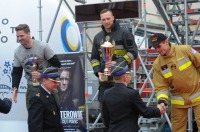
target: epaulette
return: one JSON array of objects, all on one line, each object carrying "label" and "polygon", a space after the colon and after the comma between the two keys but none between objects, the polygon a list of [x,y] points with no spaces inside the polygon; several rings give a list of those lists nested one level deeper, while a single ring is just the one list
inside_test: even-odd
[{"label": "epaulette", "polygon": [[40,97],[40,93],[37,93],[36,96],[39,97]]}]

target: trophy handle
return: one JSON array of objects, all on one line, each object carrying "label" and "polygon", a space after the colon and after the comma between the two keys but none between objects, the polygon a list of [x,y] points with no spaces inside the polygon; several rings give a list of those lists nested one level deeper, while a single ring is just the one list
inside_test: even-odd
[{"label": "trophy handle", "polygon": [[[34,57],[35,60],[32,61],[34,62],[32,67],[33,69],[33,71],[37,71],[37,66],[36,61],[37,63],[37,58],[35,59]],[[39,86],[39,81],[37,79],[33,79],[32,84],[34,86]]]}]

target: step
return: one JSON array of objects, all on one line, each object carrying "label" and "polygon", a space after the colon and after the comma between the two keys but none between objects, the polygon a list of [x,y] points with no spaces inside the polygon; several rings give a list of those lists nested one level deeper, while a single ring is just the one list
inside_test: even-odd
[{"label": "step", "polygon": [[141,57],[145,57],[148,58],[146,57],[151,58],[158,58],[156,57],[160,54],[156,53],[149,53],[147,54],[140,54]]},{"label": "step", "polygon": [[[146,72],[144,71],[137,71],[136,74],[142,75],[146,75]],[[150,71],[151,70],[147,70],[148,74]]]},{"label": "step", "polygon": [[157,123],[162,122],[161,118],[142,118],[140,124],[144,124],[153,123]]},{"label": "step", "polygon": [[[152,66],[154,62],[155,61],[149,61],[148,62],[144,62],[142,63],[146,66]],[[142,65],[141,62],[140,65]]]},{"label": "step", "polygon": [[[177,31],[178,35],[183,36],[185,36],[185,31],[178,31],[178,33]],[[188,36],[193,36],[193,31],[189,31],[188,34]],[[198,31],[197,30],[196,35],[200,35],[200,31]]]},{"label": "step", "polygon": [[[185,0],[162,0],[160,1],[164,4],[183,4]],[[199,0],[187,0],[187,3],[192,3],[199,2]]]},{"label": "step", "polygon": [[[152,98],[151,101],[151,103],[157,103],[157,102],[156,98]],[[148,102],[149,100],[149,98],[142,98],[143,102]]]},{"label": "step", "polygon": [[[168,11],[167,14],[171,16],[184,15],[185,14],[185,10],[174,10],[172,11]],[[187,12],[188,15],[191,15],[200,14],[200,9],[188,9]]]},{"label": "step", "polygon": [[[172,23],[174,24],[172,25],[177,26],[181,26],[179,25],[185,26],[185,21],[177,21]],[[196,25],[198,22],[198,20],[188,20],[188,25]]]},{"label": "step", "polygon": [[[137,80],[137,84],[143,84],[144,82],[144,80],[140,81]],[[147,81],[146,84],[149,84],[151,82]]]},{"label": "step", "polygon": [[200,47],[200,40],[194,40],[192,45],[198,47]]},{"label": "step", "polygon": [[104,123],[96,123],[95,126],[93,123],[89,123],[89,129],[93,129],[92,126],[94,125],[94,128],[104,128],[106,127],[102,124]]}]

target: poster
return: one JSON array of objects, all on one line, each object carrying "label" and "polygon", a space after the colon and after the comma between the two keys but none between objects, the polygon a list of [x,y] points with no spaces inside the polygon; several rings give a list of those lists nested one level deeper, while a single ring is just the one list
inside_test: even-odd
[{"label": "poster", "polygon": [[86,120],[85,113],[85,92],[84,71],[84,55],[81,53],[75,53],[71,54],[58,54],[58,57],[61,63],[60,74],[60,78],[61,82],[59,88],[58,87],[58,92],[60,99],[60,105],[61,121],[66,132],[80,132],[78,131],[85,132],[86,130],[86,123],[85,118]]}]

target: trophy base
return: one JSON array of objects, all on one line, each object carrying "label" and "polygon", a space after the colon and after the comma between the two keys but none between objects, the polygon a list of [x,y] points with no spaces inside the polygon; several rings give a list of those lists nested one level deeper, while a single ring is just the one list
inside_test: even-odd
[{"label": "trophy base", "polygon": [[108,76],[106,75],[101,75],[101,82],[105,82],[108,81]]},{"label": "trophy base", "polygon": [[38,82],[36,83],[32,83],[33,86],[39,86],[41,84]]}]

